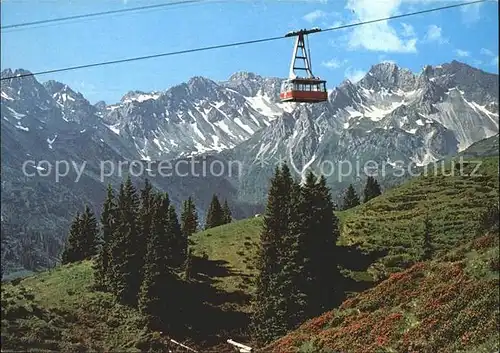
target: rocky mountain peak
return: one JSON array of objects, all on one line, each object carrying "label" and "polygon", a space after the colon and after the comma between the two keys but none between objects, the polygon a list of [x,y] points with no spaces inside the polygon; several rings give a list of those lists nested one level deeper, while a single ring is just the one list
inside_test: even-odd
[{"label": "rocky mountain peak", "polygon": [[261,76],[251,72],[241,71],[233,74],[229,77],[229,81],[244,81],[248,80],[259,81],[263,79]]},{"label": "rocky mountain peak", "polygon": [[395,90],[400,89],[404,91],[410,91],[416,82],[416,77],[409,69],[401,68],[394,63],[390,62],[384,62],[372,66],[363,79],[359,82],[361,86],[370,89],[379,90],[383,88],[388,89],[393,89]]}]

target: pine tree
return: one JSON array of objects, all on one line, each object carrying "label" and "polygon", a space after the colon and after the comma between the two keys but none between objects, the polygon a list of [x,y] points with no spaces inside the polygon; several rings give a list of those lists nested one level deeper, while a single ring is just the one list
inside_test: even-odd
[{"label": "pine tree", "polygon": [[[256,282],[256,292],[251,327],[256,339],[264,343],[272,340],[285,334],[290,327],[290,317],[296,314],[292,311],[297,308],[291,304],[291,300],[287,296],[296,299],[296,294],[284,291],[294,287],[294,283],[289,274],[295,271],[293,264],[288,267],[282,266],[284,262],[294,257],[293,248],[290,248],[291,239],[289,237],[289,223],[291,211],[291,197],[294,183],[287,165],[283,165],[282,169],[277,168],[271,182],[260,240],[259,256],[257,263],[258,274]],[[284,246],[288,247],[287,251],[283,250]]]},{"label": "pine tree", "polygon": [[188,280],[191,278],[193,269],[193,259],[192,250],[193,249],[189,248],[186,260],[184,264],[184,277],[187,281]]},{"label": "pine tree", "polygon": [[138,241],[137,252],[135,256],[137,263],[140,269],[140,276],[143,277],[143,272],[147,250],[148,238],[149,238],[152,219],[154,198],[153,188],[149,180],[146,177],[143,189],[140,192],[140,203],[138,211],[139,220]]},{"label": "pine tree", "polygon": [[140,285],[142,281],[141,274],[141,268],[144,260],[140,258],[141,252],[137,250],[141,248],[139,235],[140,229],[138,215],[138,211],[139,201],[135,189],[129,176],[124,185],[121,185],[118,199],[117,222],[114,231],[111,249],[112,269],[111,279],[113,291],[121,303],[135,306]]},{"label": "pine tree", "polygon": [[97,254],[98,246],[98,226],[97,221],[93,212],[87,205],[81,218],[80,231],[80,246],[82,257],[82,259],[90,259]]},{"label": "pine tree", "polygon": [[179,224],[175,208],[173,205],[170,205],[168,211],[168,216],[166,232],[170,242],[168,257],[169,261],[169,265],[177,268],[181,266],[185,263],[188,249],[188,243],[187,238],[184,237],[182,233],[180,224]]},{"label": "pine tree", "polygon": [[430,219],[428,215],[427,214],[424,220],[424,230],[422,246],[422,259],[424,260],[428,260],[432,258],[434,252],[434,248],[432,242],[433,241],[432,236],[432,224]]},{"label": "pine tree", "polygon": [[305,229],[304,230],[305,236],[301,248],[304,255],[300,257],[307,259],[304,263],[304,273],[308,280],[303,289],[307,296],[308,305],[307,310],[307,318],[314,317],[332,308],[337,294],[341,288],[338,288],[340,274],[337,268],[337,253],[336,242],[339,236],[338,221],[334,214],[334,206],[329,189],[326,184],[326,179],[322,175],[317,181],[311,173],[307,176],[303,191],[304,206],[299,217],[304,220]]},{"label": "pine tree", "polygon": [[81,216],[79,212],[77,212],[73,221],[71,225],[65,248],[64,249],[61,256],[61,263],[66,264],[81,261],[83,258],[81,246]]},{"label": "pine tree", "polygon": [[[288,216],[288,228],[286,234],[280,247],[278,264],[280,269],[279,280],[279,292],[287,294],[282,296],[282,303],[287,330],[294,329],[305,320],[307,312],[307,298],[304,286],[304,253],[301,248],[303,242],[306,235],[304,232],[304,225],[305,219],[301,210],[303,207],[303,198],[300,183],[293,181],[291,185],[290,196],[290,204]],[[283,177],[287,178],[286,173]]]},{"label": "pine tree", "polygon": [[183,202],[183,207],[181,215],[181,228],[184,238],[188,239],[188,243],[191,245],[190,237],[197,231],[198,223],[198,217],[195,206],[194,202],[190,196],[188,199]]},{"label": "pine tree", "polygon": [[350,184],[346,191],[344,198],[343,205],[343,209],[346,210],[357,206],[361,203],[360,202],[359,198],[352,184]]},{"label": "pine tree", "polygon": [[232,214],[228,204],[227,200],[224,201],[223,210],[223,220],[224,224],[227,224],[232,222]]},{"label": "pine tree", "polygon": [[152,330],[169,329],[167,323],[176,323],[176,308],[179,303],[174,300],[178,293],[176,279],[167,263],[169,254],[167,253],[169,240],[165,227],[165,215],[163,208],[166,200],[164,196],[158,195],[155,199],[154,215],[152,219],[151,230],[147,248],[147,253],[144,276],[140,289],[138,301],[138,307],[140,311],[148,320],[148,325]]},{"label": "pine tree", "polygon": [[94,267],[95,279],[95,284],[97,288],[104,289],[108,289],[108,281],[110,274],[110,245],[112,240],[113,230],[114,230],[116,206],[114,198],[114,192],[112,186],[109,184],[107,188],[107,196],[103,206],[103,208],[100,219],[102,234],[100,247],[97,260]]},{"label": "pine tree", "polygon": [[375,178],[371,176],[368,176],[367,179],[364,191],[364,198],[363,202],[366,202],[380,195],[381,195],[381,190],[380,186]]},{"label": "pine tree", "polygon": [[205,229],[208,229],[219,226],[223,224],[224,224],[224,217],[223,210],[218,199],[216,195],[214,194],[213,196],[207,212],[206,220],[205,225]]}]

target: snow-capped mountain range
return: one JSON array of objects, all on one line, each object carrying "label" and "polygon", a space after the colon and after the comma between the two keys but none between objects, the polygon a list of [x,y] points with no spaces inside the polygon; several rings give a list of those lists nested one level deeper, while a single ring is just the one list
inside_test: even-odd
[{"label": "snow-capped mountain range", "polygon": [[[40,83],[33,77],[1,80],[2,149],[2,227],[26,223],[26,214],[31,215],[28,228],[46,231],[58,229],[59,238],[66,233],[68,221],[84,201],[98,206],[102,201],[105,185],[99,178],[99,160],[129,160],[158,161],[209,155],[222,161],[238,161],[243,168],[237,177],[154,178],[156,185],[170,193],[176,205],[193,192],[198,202],[202,217],[212,192],[219,192],[230,200],[241,217],[250,215],[255,209],[248,204],[261,204],[265,197],[268,179],[278,161],[288,161],[299,176],[308,168],[319,169],[326,161],[334,164],[344,160],[373,160],[394,166],[396,160],[421,165],[455,154],[480,140],[498,134],[498,75],[485,72],[454,60],[439,66],[426,66],[417,74],[391,63],[376,64],[359,82],[344,81],[330,92],[328,102],[316,104],[280,103],[279,98],[281,78],[267,78],[248,72],[235,73],[227,81],[216,82],[204,77],[193,77],[189,81],[162,92],[148,92],[131,91],[115,104],[98,103],[93,105],[81,94],[62,83],[51,81]],[[78,183],[73,182],[77,171],[71,171],[63,181],[56,183],[46,177],[25,177],[22,172],[22,163],[27,160],[68,160],[88,164]],[[349,182],[359,179],[354,176],[338,182],[331,174],[329,181],[335,195]],[[7,70],[1,73],[2,78],[24,74],[25,70]],[[107,180],[115,184],[121,181],[122,176],[114,176]],[[34,171],[44,166],[28,166]]]}]

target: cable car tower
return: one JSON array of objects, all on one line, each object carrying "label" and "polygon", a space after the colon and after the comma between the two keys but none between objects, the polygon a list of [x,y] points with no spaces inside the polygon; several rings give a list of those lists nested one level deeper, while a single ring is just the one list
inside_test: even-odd
[{"label": "cable car tower", "polygon": [[[311,33],[315,33],[322,30],[316,27],[309,30],[303,30],[288,32],[285,37],[297,36],[289,71],[289,78],[282,83],[280,93],[280,100],[283,102],[299,102],[316,103],[326,101],[328,97],[326,86],[326,81],[314,76],[311,68],[310,51],[308,45],[307,35]],[[301,76],[296,74],[295,70],[300,70],[305,71],[305,75]],[[304,61],[302,66],[297,66],[297,59]],[[299,48],[301,52],[299,55]]]}]

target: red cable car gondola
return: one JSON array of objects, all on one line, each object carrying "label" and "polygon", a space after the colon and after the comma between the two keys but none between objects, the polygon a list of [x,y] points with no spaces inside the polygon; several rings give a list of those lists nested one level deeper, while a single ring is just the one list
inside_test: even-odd
[{"label": "red cable car gondola", "polygon": [[[326,101],[328,97],[328,93],[326,87],[326,81],[314,76],[311,69],[310,54],[309,48],[306,48],[306,44],[305,39],[308,34],[321,31],[318,27],[313,29],[296,31],[287,33],[285,37],[297,36],[289,72],[289,78],[282,83],[280,94],[280,100],[283,102],[301,102],[314,103]],[[307,77],[300,77],[296,75],[295,70],[301,70],[306,71]],[[302,59],[304,63],[304,67],[296,67],[296,59]],[[297,54],[300,47],[302,55]]]}]

